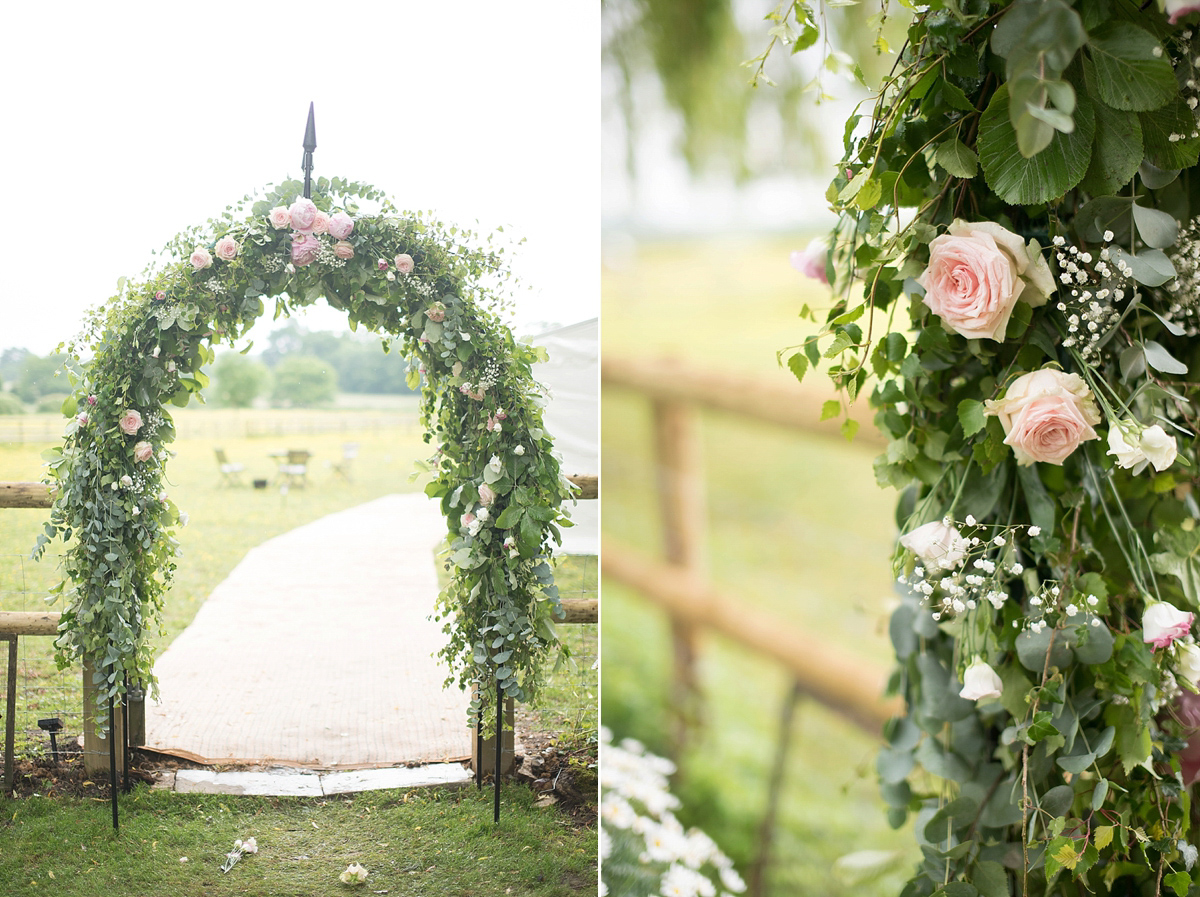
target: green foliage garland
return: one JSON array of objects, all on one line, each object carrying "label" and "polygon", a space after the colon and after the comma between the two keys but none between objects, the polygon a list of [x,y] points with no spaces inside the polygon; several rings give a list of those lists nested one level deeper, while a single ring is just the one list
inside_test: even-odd
[{"label": "green foliage garland", "polygon": [[[432,478],[424,490],[440,501],[447,520],[452,580],[438,600],[449,641],[441,653],[462,687],[484,684],[470,711],[478,715],[499,684],[506,696],[526,701],[535,694],[547,652],[557,644],[552,618],[563,615],[548,561],[549,543],[568,522],[559,507],[571,493],[542,424],[544,398],[530,371],[542,350],[516,343],[500,318],[506,274],[501,250],[475,246],[476,234],[446,227],[423,215],[401,214],[381,192],[364,184],[321,178],[310,202],[301,198],[301,182],[288,181],[258,200],[248,197],[217,219],[179,234],[166,249],[167,260],[140,283],[121,283],[119,295],[92,313],[71,354],[81,364],[63,412],[70,417],[62,447],[47,454],[55,504],[34,554],[62,538],[65,579],[56,590],[65,603],[58,644],[61,664],[83,659],[93,666],[100,706],[124,693],[127,681],[153,682],[150,642],[177,561],[174,527],[187,522],[164,489],[165,466],[174,432],[169,408],[185,405],[207,385],[201,366],[214,360],[213,344],[235,344],[275,298],[277,317],[322,298],[345,313],[351,326],[386,334],[409,359],[409,385],[424,383],[420,414],[436,454],[425,467]],[[364,214],[359,204],[373,204],[379,211]]]},{"label": "green foliage garland", "polygon": [[908,710],[889,724],[877,767],[893,824],[913,819],[923,858],[904,895],[1189,894],[1200,882],[1200,820],[1189,788],[1200,772],[1200,651],[1193,626],[1200,607],[1200,506],[1196,502],[1200,311],[1199,40],[1187,2],[1141,5],[1121,0],[934,1],[916,13],[904,48],[869,117],[855,116],[846,125],[846,154],[827,195],[840,216],[823,263],[836,295],[822,332],[788,353],[787,364],[798,377],[824,361],[846,402],[867,393],[888,446],[875,465],[878,482],[901,490],[896,566],[904,600],[890,622],[899,666],[891,681]]}]

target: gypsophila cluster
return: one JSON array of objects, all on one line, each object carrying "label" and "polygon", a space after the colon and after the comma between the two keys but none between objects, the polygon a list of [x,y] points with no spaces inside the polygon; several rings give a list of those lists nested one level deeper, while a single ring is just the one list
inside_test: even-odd
[{"label": "gypsophila cluster", "polygon": [[1078,349],[1083,360],[1092,360],[1098,353],[1101,342],[1110,329],[1120,319],[1120,312],[1116,305],[1125,301],[1127,297],[1138,298],[1129,266],[1120,258],[1113,258],[1110,246],[1114,236],[1110,230],[1103,234],[1103,242],[1095,255],[1068,244],[1060,235],[1053,240],[1062,287],[1056,307],[1066,317],[1067,335],[1062,342],[1064,347]]},{"label": "gypsophila cluster", "polygon": [[1176,270],[1176,277],[1166,286],[1169,293],[1169,304],[1164,312],[1164,318],[1181,328],[1188,337],[1200,334],[1200,220],[1193,220],[1181,230],[1178,241],[1171,257]]},{"label": "gypsophila cluster", "polygon": [[646,751],[642,744],[629,738],[614,746],[609,729],[601,727],[601,895],[662,895],[668,897],[723,897],[745,891],[745,884],[730,860],[708,835],[696,829],[685,830],[673,813],[681,804],[669,789],[669,776],[676,770],[673,763]]}]

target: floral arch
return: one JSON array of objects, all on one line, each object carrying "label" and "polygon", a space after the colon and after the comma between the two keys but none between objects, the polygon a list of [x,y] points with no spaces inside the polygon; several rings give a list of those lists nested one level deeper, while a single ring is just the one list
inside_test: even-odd
[{"label": "floral arch", "polygon": [[[469,712],[477,721],[494,692],[523,701],[535,695],[545,655],[558,644],[552,619],[563,614],[548,561],[548,545],[569,522],[559,506],[571,493],[542,422],[542,397],[530,369],[542,350],[516,343],[501,319],[507,273],[500,250],[475,246],[476,235],[419,215],[401,214],[381,192],[365,184],[320,178],[308,199],[300,181],[287,181],[261,198],[246,197],[219,217],[180,233],[166,248],[167,261],[138,283],[121,282],[118,295],[93,312],[70,353],[82,364],[63,412],[71,418],[61,448],[49,453],[48,466],[57,497],[34,555],[56,539],[63,539],[64,580],[56,589],[65,605],[57,643],[61,663],[91,662],[100,712],[132,682],[154,684],[150,644],[179,553],[173,533],[182,516],[164,489],[165,464],[174,435],[170,407],[184,407],[208,382],[200,368],[214,358],[214,345],[235,343],[263,313],[268,297],[276,300],[276,318],[321,299],[346,313],[350,326],[385,334],[385,351],[397,346],[409,359],[408,384],[424,383],[420,406],[426,441],[435,446],[426,493],[440,500],[447,523],[451,577],[437,608],[450,639],[440,653],[461,686],[496,683],[478,690]],[[364,214],[360,202],[380,209]]]}]

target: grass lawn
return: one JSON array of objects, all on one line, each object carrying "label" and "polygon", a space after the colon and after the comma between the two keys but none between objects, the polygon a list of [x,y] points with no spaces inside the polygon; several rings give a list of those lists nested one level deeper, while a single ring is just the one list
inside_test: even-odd
[{"label": "grass lawn", "polygon": [[[706,414],[700,419],[706,494],[707,564],[720,589],[776,617],[782,625],[810,632],[865,664],[888,669],[892,655],[885,628],[892,597],[893,494],[876,488],[871,466],[875,447],[764,426],[728,415]],[[774,351],[800,341],[813,325],[797,318],[801,305],[827,302],[823,293],[788,267],[787,250],[807,242],[766,239],[758,243],[713,241],[639,246],[634,267],[604,277],[604,353],[627,357],[673,356],[701,367],[780,377]],[[916,855],[910,832],[890,830],[874,779],[874,753],[879,741],[811,701],[799,706],[782,788],[769,891],[781,895],[897,894]],[[705,716],[680,755],[674,786],[685,805],[684,820],[700,826],[731,855],[744,875],[758,852],[782,705],[791,683],[779,668],[711,635],[703,641],[700,674]],[[602,720],[619,736],[636,736],[661,753],[669,750],[668,703],[671,651],[664,615],[629,590],[604,583]],[[648,405],[622,389],[604,390],[603,427],[604,533],[645,551],[662,554]],[[870,848],[900,852],[900,871],[868,885],[849,883],[832,874],[838,856]]]},{"label": "grass lawn", "polygon": [[[398,894],[562,894],[595,892],[596,833],[555,808],[535,808],[528,788],[505,787],[500,826],[493,826],[491,792],[449,789],[380,792],[336,799],[272,799],[151,792],[144,787],[121,797],[121,835],[113,837],[107,802],[57,796],[0,802],[0,894],[157,895],[311,895],[352,891]],[[171,497],[192,519],[179,534],[184,554],[167,600],[160,649],[187,626],[205,599],[253,545],[319,517],[392,493],[417,490],[423,484],[410,482],[413,460],[429,456],[414,410],[409,424],[377,426],[378,414],[341,410],[308,433],[277,420],[284,435],[247,437],[241,424],[223,412],[177,411],[181,431],[205,434],[177,440],[168,474]],[[575,662],[553,671],[539,706],[522,714],[522,727],[550,734],[569,749],[594,747],[597,718],[597,626],[560,627]],[[35,725],[38,716],[61,715],[70,734],[79,732],[80,676],[77,669],[56,672],[50,638],[21,639],[18,687],[18,750],[43,751],[47,740]],[[27,557],[47,512],[40,510],[0,511],[0,610],[45,609],[44,591],[59,578],[52,558],[33,564]],[[308,487],[288,489],[222,485],[213,450],[216,445],[247,468],[243,480],[274,475],[272,452],[296,447],[312,450]],[[0,481],[38,480],[43,444],[0,444]],[[596,557],[562,559],[558,579],[564,598],[596,595]],[[255,836],[261,849],[223,875],[218,867],[235,839]],[[341,460],[343,442],[360,444],[348,483],[325,463]],[[353,861],[371,870],[365,887],[346,887],[336,877]],[[257,422],[264,431],[274,426],[271,419]]]},{"label": "grass lawn", "polygon": [[[225,895],[292,897],[354,893],[402,895],[559,895],[595,893],[595,831],[576,827],[558,811],[534,808],[532,792],[522,787],[506,787],[500,824],[492,822],[492,794],[467,788],[375,792],[333,799],[261,798],[179,794],[141,790],[121,798],[121,832],[113,835],[106,804],[45,798],[3,803],[4,817],[0,824],[0,879],[6,897],[41,894],[84,897],[219,897]],[[259,852],[242,858],[227,874],[219,869],[235,839],[256,838]],[[348,887],[337,880],[344,869],[356,861],[370,872],[363,886]]]}]

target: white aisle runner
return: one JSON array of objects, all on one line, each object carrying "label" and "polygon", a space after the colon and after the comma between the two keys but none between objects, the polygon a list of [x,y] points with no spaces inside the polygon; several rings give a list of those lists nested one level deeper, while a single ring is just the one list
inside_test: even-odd
[{"label": "white aisle runner", "polygon": [[256,546],[211,595],[192,623],[156,662],[162,703],[147,703],[147,747],[189,753],[210,762],[288,763],[319,767],[367,767],[461,759],[470,755],[470,735],[466,725],[467,694],[442,688],[447,669],[432,657],[445,641],[440,624],[430,621],[438,591],[434,550],[446,529],[437,503],[420,494],[392,495],[315,521]]}]

